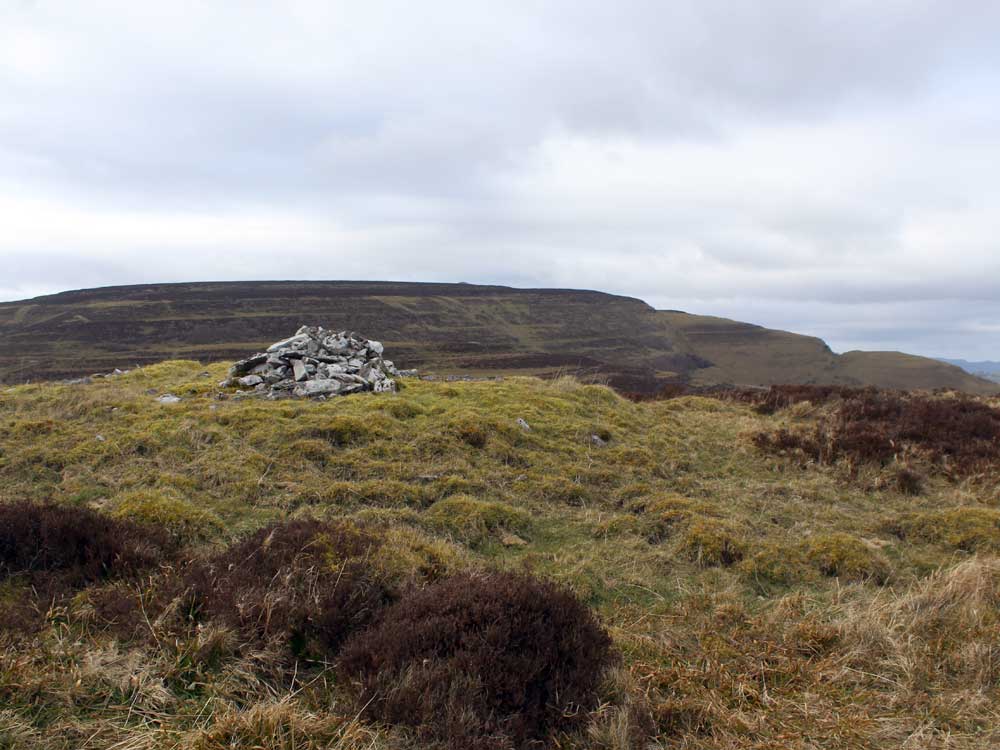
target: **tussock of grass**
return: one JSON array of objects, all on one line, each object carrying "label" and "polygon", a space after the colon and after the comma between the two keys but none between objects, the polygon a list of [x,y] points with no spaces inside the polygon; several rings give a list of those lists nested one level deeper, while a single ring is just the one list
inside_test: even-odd
[{"label": "tussock of grass", "polygon": [[862,540],[845,533],[831,533],[812,536],[805,543],[805,556],[822,574],[850,581],[863,581],[870,580],[880,584],[887,581],[891,573],[890,566],[882,555],[865,544]]},{"label": "tussock of grass", "polygon": [[[641,527],[645,532],[647,539],[653,544],[670,538],[678,528],[698,517],[710,517],[717,514],[708,504],[677,495],[653,495],[641,497],[629,504],[629,510],[641,517]],[[700,533],[695,531],[695,537]]]},{"label": "tussock of grass", "polygon": [[530,516],[523,511],[501,502],[478,500],[470,496],[456,495],[436,502],[422,516],[425,524],[428,528],[441,532],[456,540],[474,546],[484,543],[496,533],[502,531],[509,531],[524,534],[530,527]]},{"label": "tussock of grass", "polygon": [[[1000,634],[1000,566],[995,559],[973,559],[939,571],[892,600],[849,609],[841,626],[844,638],[854,646],[850,656],[854,663],[895,681],[899,688],[898,699],[925,704],[930,711],[942,712],[943,724],[956,733],[980,734],[985,738],[996,736],[976,724],[977,705],[994,695],[1000,675],[1000,658],[995,647]],[[950,688],[958,690],[947,699],[942,692]],[[995,715],[995,704],[989,711]]]},{"label": "tussock of grass", "polygon": [[493,426],[489,422],[474,414],[461,414],[452,419],[450,426],[452,433],[461,441],[474,448],[481,449],[485,447],[494,431]]},{"label": "tussock of grass", "polygon": [[[531,477],[530,487],[525,487],[526,491],[530,492],[541,501],[560,505],[575,506],[583,506],[587,501],[590,494],[588,486],[577,479],[560,476]],[[529,484],[522,480],[523,485]]]},{"label": "tussock of grass", "polygon": [[301,426],[293,433],[307,439],[316,439],[322,441],[331,446],[340,447],[359,444],[383,434],[387,425],[384,418],[380,419],[375,415],[371,415],[367,418],[344,415],[337,415],[330,417],[301,420]]},{"label": "tussock of grass", "polygon": [[747,546],[739,530],[733,523],[717,519],[704,517],[693,517],[685,523],[677,544],[678,552],[688,559],[704,567],[733,565],[743,559]]},{"label": "tussock of grass", "polygon": [[320,490],[320,496],[311,499],[312,503],[331,504],[347,507],[358,506],[398,508],[409,507],[416,508],[423,507],[433,502],[434,497],[433,488],[420,484],[389,479],[374,479],[359,481],[339,481],[331,482]]},{"label": "tussock of grass", "polygon": [[252,748],[256,750],[360,750],[372,747],[376,734],[355,719],[319,714],[302,710],[291,700],[284,700],[258,703],[245,710],[230,710],[216,717],[211,727],[196,733],[188,740],[191,750],[231,750],[235,748]]},{"label": "tussock of grass", "polygon": [[203,542],[217,537],[223,533],[224,525],[218,515],[168,492],[152,489],[145,489],[125,493],[114,500],[112,513],[114,517],[161,529],[179,542],[188,543]]},{"label": "tussock of grass", "polygon": [[809,560],[801,546],[787,543],[768,542],[758,547],[753,554],[742,561],[739,569],[757,586],[766,589],[771,586],[788,586],[808,579],[811,568]]},{"label": "tussock of grass", "polygon": [[976,507],[957,507],[907,514],[886,524],[887,530],[899,537],[908,541],[933,543],[968,552],[1000,552],[1000,511],[992,508]]},{"label": "tussock of grass", "polygon": [[420,584],[437,580],[470,567],[470,561],[465,550],[443,539],[429,535],[421,530],[403,526],[395,526],[380,531],[381,544],[375,552],[374,563],[393,580]]}]

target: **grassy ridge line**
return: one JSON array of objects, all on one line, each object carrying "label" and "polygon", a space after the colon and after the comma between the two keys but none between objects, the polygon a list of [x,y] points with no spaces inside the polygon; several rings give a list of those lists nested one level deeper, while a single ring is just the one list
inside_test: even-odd
[{"label": "grassy ridge line", "polygon": [[[691,747],[897,747],[906,740],[925,747],[982,747],[998,741],[1000,572],[993,556],[1000,550],[996,484],[928,478],[922,495],[907,496],[892,482],[892,467],[811,466],[758,452],[752,438],[760,431],[811,426],[823,409],[806,404],[765,417],[744,406],[697,397],[634,404],[599,386],[516,377],[500,383],[412,383],[396,396],[357,396],[326,402],[217,401],[214,396],[226,366],[170,361],[86,386],[30,385],[0,390],[0,499],[56,500],[162,526],[195,548],[221,547],[275,519],[310,517],[345,519],[377,529],[394,553],[379,563],[399,576],[416,570],[437,575],[479,568],[527,569],[570,585],[608,624],[625,659],[583,735],[566,738],[564,747],[626,748],[648,741]],[[405,731],[360,724],[337,709],[339,688],[315,671],[293,684],[262,681],[251,660],[203,664],[198,643],[124,644],[88,620],[86,592],[51,614],[52,628],[0,658],[0,737],[25,747],[135,747],[223,747],[234,738],[274,749],[294,733],[305,747],[406,747]],[[154,396],[168,391],[184,397],[179,405],[158,404]],[[179,685],[178,673],[196,675],[191,690]],[[943,509],[953,534],[937,534]],[[0,583],[0,599],[19,593]]]},{"label": "grassy ridge line", "polygon": [[652,392],[668,383],[765,385],[791,382],[911,388],[954,388],[973,393],[995,393],[997,387],[943,362],[891,352],[833,354],[821,340],[729,320],[654,309],[637,299],[584,290],[528,289],[478,285],[377,282],[288,282],[158,284],[81,290],[0,305],[0,380],[20,382],[69,377],[180,358],[208,361],[236,359],[308,323],[360,331],[384,343],[400,365],[447,373],[554,375],[562,372],[604,378],[623,391]]},{"label": "grassy ridge line", "polygon": [[672,328],[682,345],[710,362],[711,366],[691,372],[691,384],[703,386],[722,384],[751,385],[809,384],[853,386],[872,386],[902,390],[947,388],[980,395],[997,394],[996,386],[955,366],[933,359],[896,352],[853,351],[836,355],[822,339],[720,318],[676,312],[657,312],[666,325]]}]

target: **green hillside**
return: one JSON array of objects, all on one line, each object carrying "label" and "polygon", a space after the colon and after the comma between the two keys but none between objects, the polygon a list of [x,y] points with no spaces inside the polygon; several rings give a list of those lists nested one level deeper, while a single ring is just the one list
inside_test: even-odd
[{"label": "green hillside", "polygon": [[205,362],[239,358],[307,324],[354,330],[384,342],[399,366],[444,374],[574,374],[605,379],[624,391],[654,392],[667,383],[766,385],[785,382],[857,385],[872,384],[897,388],[951,387],[974,393],[993,393],[996,386],[939,361],[887,353],[835,355],[818,339],[715,318],[654,310],[640,300],[590,291],[517,289],[497,286],[379,282],[236,282],[148,285],[82,290],[0,305],[0,381],[11,383],[78,376],[177,358],[196,359]]},{"label": "green hillside", "polygon": [[909,389],[949,388],[972,393],[991,394],[996,392],[995,386],[958,368],[933,359],[896,352],[872,352],[856,351],[837,355],[820,339],[720,318],[673,312],[659,312],[662,317],[683,345],[713,365],[691,372],[691,382],[698,385],[737,384],[771,385],[784,383],[859,386],[871,385],[884,388]]}]

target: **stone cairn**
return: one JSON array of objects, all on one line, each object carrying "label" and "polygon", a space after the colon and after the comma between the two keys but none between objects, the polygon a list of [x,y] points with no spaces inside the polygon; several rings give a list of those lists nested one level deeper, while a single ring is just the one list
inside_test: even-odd
[{"label": "stone cairn", "polygon": [[383,345],[379,342],[366,339],[353,332],[335,332],[313,326],[303,326],[290,338],[274,343],[266,350],[234,364],[222,386],[248,388],[268,398],[303,397],[323,398],[363,391],[393,392],[397,389],[394,377],[411,373],[398,371],[392,361],[383,358]]}]

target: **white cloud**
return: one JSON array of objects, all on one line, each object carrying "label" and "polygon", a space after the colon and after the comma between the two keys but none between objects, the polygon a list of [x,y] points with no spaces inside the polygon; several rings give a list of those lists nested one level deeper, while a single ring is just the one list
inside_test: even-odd
[{"label": "white cloud", "polygon": [[839,350],[861,346],[1000,360],[1000,264],[995,216],[1000,215],[1000,60],[992,33],[1000,19],[997,3],[923,0],[815,5],[795,1],[623,2],[342,2],[234,3],[35,0],[0,5],[0,255],[3,299],[85,285],[216,278],[391,278],[591,287],[640,296],[659,306],[726,315],[824,336]]}]

